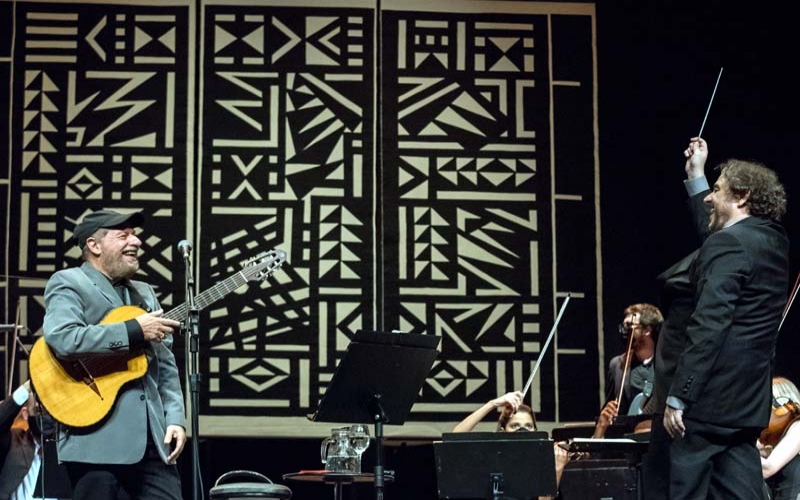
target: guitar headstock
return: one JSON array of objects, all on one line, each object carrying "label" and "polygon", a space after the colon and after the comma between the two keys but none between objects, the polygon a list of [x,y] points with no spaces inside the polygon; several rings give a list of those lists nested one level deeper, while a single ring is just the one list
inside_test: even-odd
[{"label": "guitar headstock", "polygon": [[246,261],[242,264],[243,268],[241,272],[248,281],[262,281],[270,276],[278,269],[282,266],[286,259],[286,253],[278,249],[273,249],[262,253]]}]

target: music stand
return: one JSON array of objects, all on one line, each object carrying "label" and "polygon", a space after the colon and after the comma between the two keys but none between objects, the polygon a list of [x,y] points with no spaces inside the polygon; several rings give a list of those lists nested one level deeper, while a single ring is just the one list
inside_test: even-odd
[{"label": "music stand", "polygon": [[[442,441],[474,441],[495,440],[505,438],[502,434],[499,437],[497,432],[481,431],[474,431],[470,432],[446,432],[442,434]],[[516,431],[521,434],[526,432],[525,436],[518,439],[541,439],[548,440],[551,439],[546,431]],[[507,439],[516,439],[518,438],[513,437]]]},{"label": "music stand", "polygon": [[517,432],[487,434],[478,439],[472,440],[460,438],[452,439],[452,434],[444,433],[442,441],[434,443],[439,499],[478,499],[501,500],[505,498],[524,499],[535,499],[541,496],[556,496],[557,490],[553,441],[542,438],[541,433]]},{"label": "music stand", "polygon": [[375,500],[383,500],[384,475],[383,466],[383,424],[403,425],[438,354],[439,337],[412,333],[388,333],[359,330],[349,345],[330,382],[316,412],[308,417],[311,421],[346,423],[375,423],[376,461],[374,469]]}]

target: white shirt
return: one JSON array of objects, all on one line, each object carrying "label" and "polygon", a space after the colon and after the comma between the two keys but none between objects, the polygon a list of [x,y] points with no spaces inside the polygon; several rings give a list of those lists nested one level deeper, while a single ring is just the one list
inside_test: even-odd
[{"label": "white shirt", "polygon": [[[34,500],[34,498],[41,499],[41,497],[34,497],[34,493],[36,488],[36,483],[39,478],[39,472],[41,467],[42,461],[40,453],[40,444],[34,439],[34,452],[28,472],[14,493],[11,495],[10,500]],[[29,398],[29,393],[25,387],[21,386],[15,390],[12,396],[15,402],[20,406],[24,406],[27,402]]]},{"label": "white shirt", "polygon": [[20,484],[15,492],[11,497],[11,500],[33,500],[37,481],[39,477],[39,471],[41,467],[41,457],[39,453],[40,447],[38,443],[35,443],[35,448],[33,457],[28,472]]}]

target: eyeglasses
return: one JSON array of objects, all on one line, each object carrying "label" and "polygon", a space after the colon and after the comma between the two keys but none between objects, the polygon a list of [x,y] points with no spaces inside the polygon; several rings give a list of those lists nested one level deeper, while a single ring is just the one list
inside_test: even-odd
[{"label": "eyeglasses", "polygon": [[622,323],[618,325],[618,332],[623,335],[629,334],[630,333],[637,327],[643,326],[639,323]]}]

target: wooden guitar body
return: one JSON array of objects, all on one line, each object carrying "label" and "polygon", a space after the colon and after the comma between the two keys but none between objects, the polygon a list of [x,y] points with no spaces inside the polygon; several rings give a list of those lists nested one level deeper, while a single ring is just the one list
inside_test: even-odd
[{"label": "wooden guitar body", "polygon": [[[119,354],[99,355],[84,358],[58,359],[41,336],[35,343],[30,354],[31,376],[32,383],[40,401],[54,419],[68,426],[83,427],[94,425],[104,418],[110,411],[122,386],[128,382],[143,377],[147,370],[148,362],[145,353],[128,351]],[[135,306],[122,306],[109,312],[100,324],[123,322],[145,313],[145,311]]]}]

